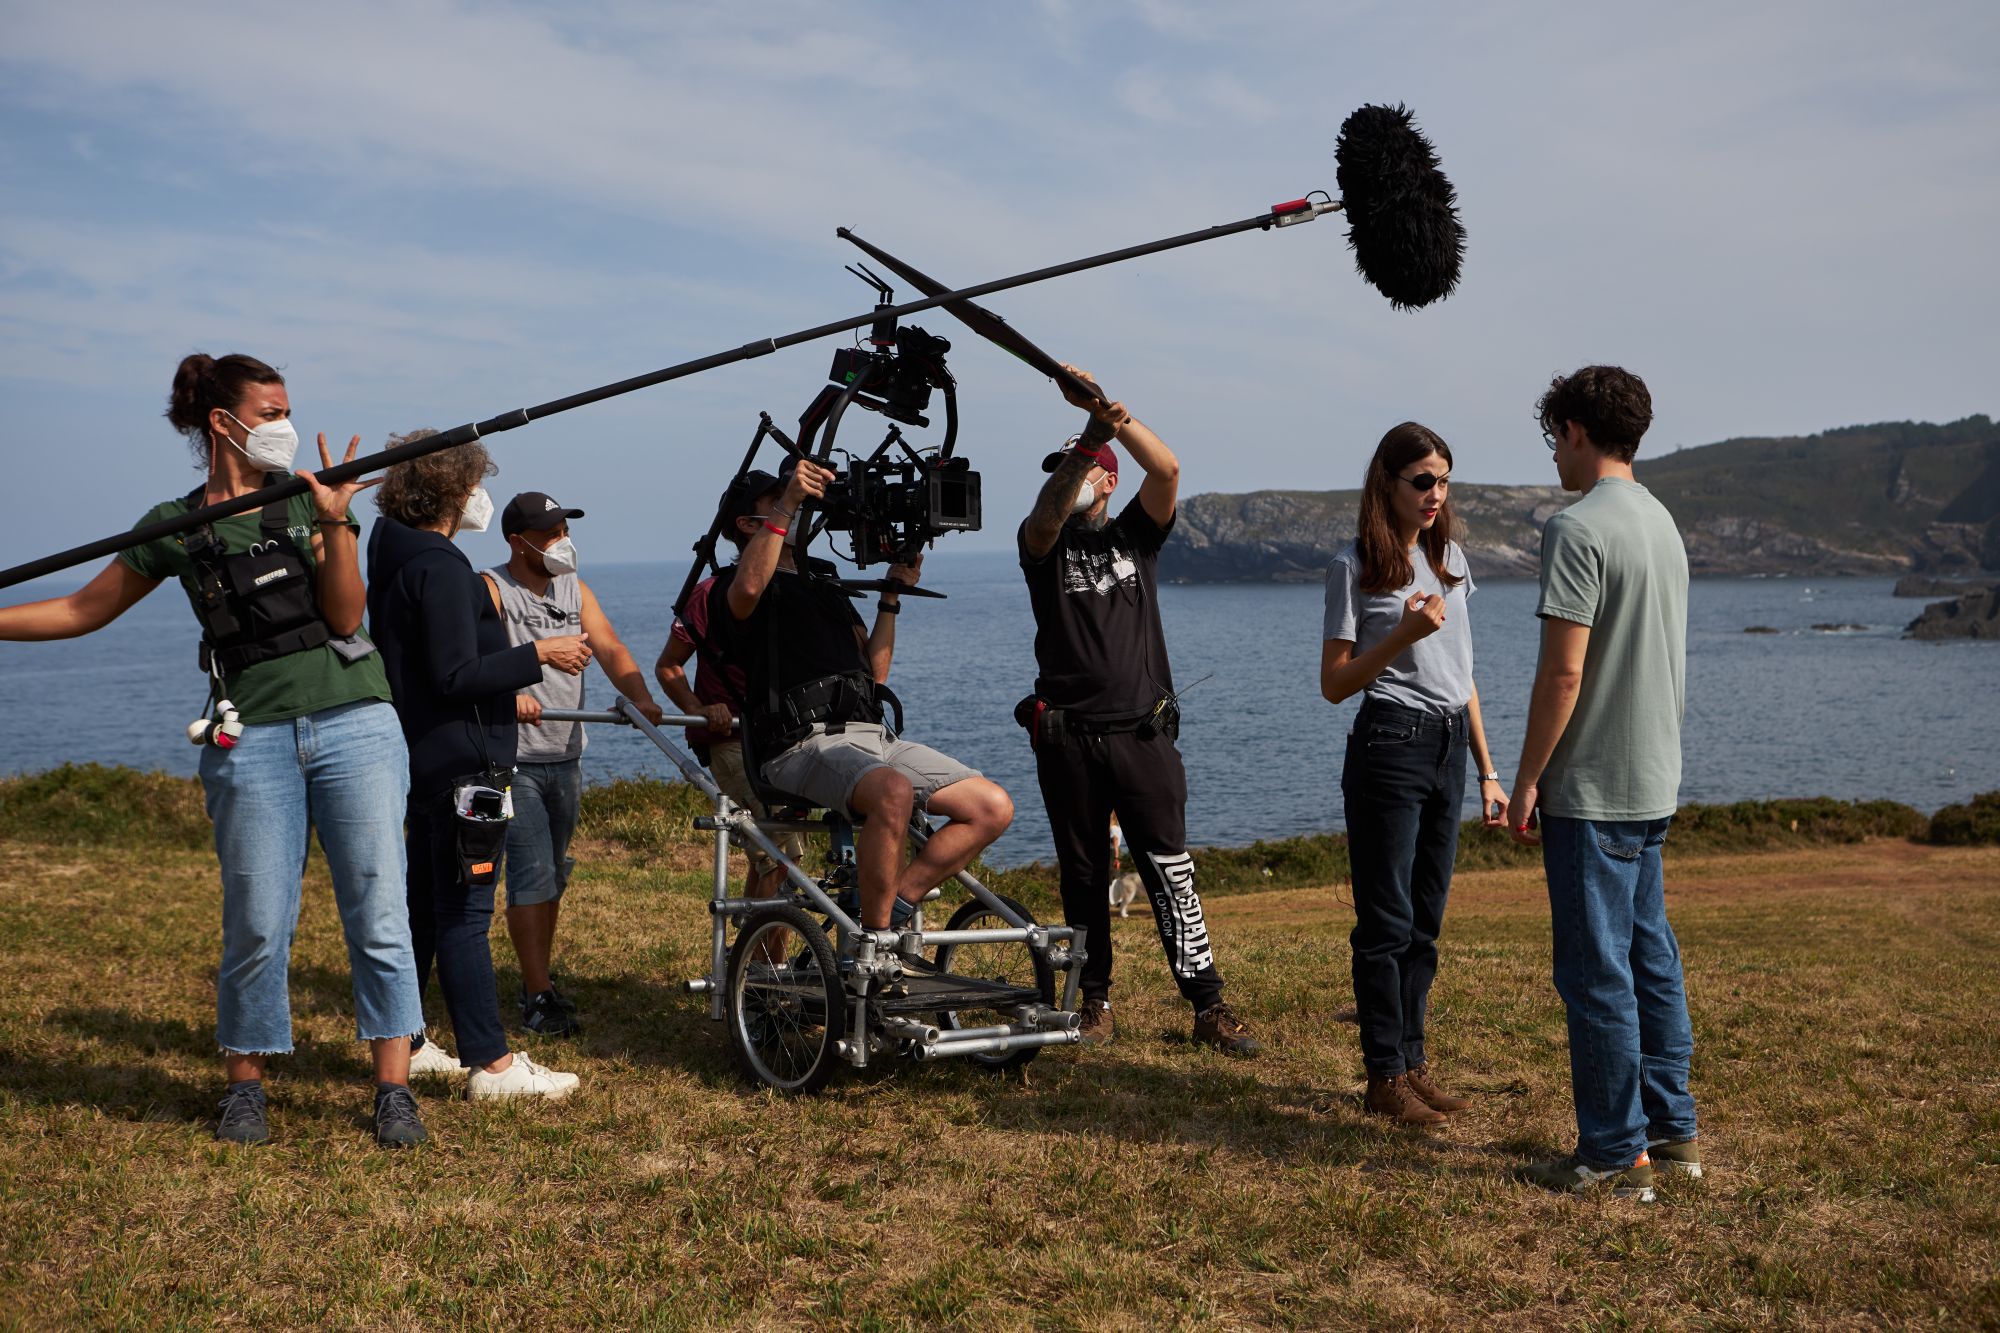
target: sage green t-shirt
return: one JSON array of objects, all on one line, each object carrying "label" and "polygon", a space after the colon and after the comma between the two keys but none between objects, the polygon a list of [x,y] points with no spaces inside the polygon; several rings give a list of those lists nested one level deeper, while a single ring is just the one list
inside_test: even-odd
[{"label": "sage green t-shirt", "polygon": [[[368,699],[392,699],[379,651],[350,664],[328,643],[249,665],[225,679],[222,689],[247,724],[289,720],[341,704]],[[193,566],[186,550],[186,534],[159,539],[121,552],[118,558],[140,575],[155,579],[178,578],[194,607],[196,592]],[[311,541],[318,521],[310,496],[301,494],[288,501],[288,533],[301,550],[308,569],[317,572]],[[261,538],[260,509],[217,521],[213,526],[227,553],[242,553]],[[186,497],[167,501],[148,511],[135,527],[189,512]],[[200,676],[192,653],[184,664],[192,681]],[[359,530],[351,510],[346,517],[349,526]]]},{"label": "sage green t-shirt", "polygon": [[1538,615],[1591,627],[1576,708],[1543,774],[1538,804],[1549,815],[1596,820],[1652,820],[1674,814],[1681,771],[1680,729],[1685,705],[1685,646],[1689,576],[1685,548],[1671,515],[1643,485],[1620,478],[1603,478],[1578,502],[1551,518],[1544,528]]}]

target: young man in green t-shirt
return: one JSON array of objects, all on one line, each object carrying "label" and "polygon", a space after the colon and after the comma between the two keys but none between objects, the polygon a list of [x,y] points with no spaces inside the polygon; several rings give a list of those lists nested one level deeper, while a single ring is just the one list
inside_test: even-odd
[{"label": "young man in green t-shirt", "polygon": [[1569,1158],[1529,1168],[1528,1178],[1547,1187],[1578,1192],[1600,1188],[1650,1202],[1655,1164],[1700,1176],[1694,1101],[1688,1087],[1692,1040],[1677,941],[1666,919],[1661,851],[1678,800],[1689,567],[1673,516],[1635,477],[1631,463],[1651,418],[1651,398],[1642,380],[1619,367],[1589,366],[1553,381],[1537,408],[1564,489],[1584,496],[1544,526],[1539,605],[1543,635],[1517,780],[1506,815],[1516,841],[1542,847],[1552,912],[1555,984],[1567,1010],[1578,1142]]}]

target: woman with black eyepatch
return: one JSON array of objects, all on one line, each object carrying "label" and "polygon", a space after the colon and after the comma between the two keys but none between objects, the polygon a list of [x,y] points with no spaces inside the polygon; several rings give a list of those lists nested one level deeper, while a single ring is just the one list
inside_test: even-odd
[{"label": "woman with black eyepatch", "polygon": [[1429,1066],[1425,1045],[1427,1007],[1459,833],[1468,745],[1478,762],[1483,816],[1488,827],[1503,827],[1506,797],[1488,750],[1474,680],[1467,600],[1475,589],[1462,548],[1452,539],[1455,523],[1449,500],[1452,454],[1446,442],[1424,426],[1406,421],[1383,436],[1365,474],[1356,539],[1336,556],[1327,574],[1321,672],[1321,693],[1333,704],[1364,694],[1348,739],[1342,777],[1357,923],[1351,937],[1354,987],[1368,1081],[1365,1110],[1407,1125],[1437,1124],[1471,1103],[1444,1090]]}]

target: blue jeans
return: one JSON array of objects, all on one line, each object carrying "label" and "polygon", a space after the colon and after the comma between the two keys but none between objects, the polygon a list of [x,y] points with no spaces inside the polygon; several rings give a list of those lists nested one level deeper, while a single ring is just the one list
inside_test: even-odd
[{"label": "blue jeans", "polygon": [[[457,847],[457,822],[449,790],[444,795],[409,802],[407,817],[409,870],[406,920],[415,946],[418,993],[427,987],[434,963],[457,1042],[459,1062],[468,1069],[481,1068],[501,1058],[509,1049],[499,1015],[489,939],[494,897],[494,884],[470,885],[461,870]],[[421,1019],[411,1032],[423,1029]]]},{"label": "blue jeans", "polygon": [[408,754],[395,712],[387,702],[359,700],[284,722],[248,724],[234,749],[203,746],[199,768],[222,876],[223,949],[218,984],[218,1039],[224,1050],[241,1054],[286,1053],[294,1048],[288,994],[289,955],[298,917],[309,830],[316,829],[328,862],[349,956],[359,1039],[405,1036],[422,1028],[410,932],[404,902],[403,804],[408,780]]},{"label": "blue jeans", "polygon": [[1697,1133],[1695,1104],[1688,1086],[1693,1037],[1687,1009],[1679,949],[1665,912],[1662,852],[1671,817],[1645,821],[1601,821],[1545,816],[1542,821],[1543,853],[1552,913],[1555,985],[1566,1006],[1580,1158],[1599,1169],[1630,1165],[1651,1140],[1684,1140]]},{"label": "blue jeans", "polygon": [[516,766],[513,783],[515,814],[508,824],[504,857],[507,905],[513,907],[558,901],[564,893],[574,863],[567,852],[579,818],[581,787],[580,760],[546,763],[523,762]]},{"label": "blue jeans", "polygon": [[1342,781],[1357,923],[1350,937],[1353,981],[1364,1062],[1370,1074],[1390,1078],[1427,1063],[1424,1042],[1429,991],[1437,969],[1437,947],[1455,859],[1467,765],[1467,717],[1463,710],[1446,716],[1370,699],[1363,704],[1348,739]]}]

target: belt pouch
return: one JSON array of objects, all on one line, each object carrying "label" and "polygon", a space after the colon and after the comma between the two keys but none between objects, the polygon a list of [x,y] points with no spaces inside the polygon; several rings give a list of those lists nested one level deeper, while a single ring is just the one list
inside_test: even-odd
[{"label": "belt pouch", "polygon": [[453,784],[455,850],[463,883],[471,887],[489,887],[497,881],[502,849],[513,812],[511,773],[505,770],[491,771]]}]

